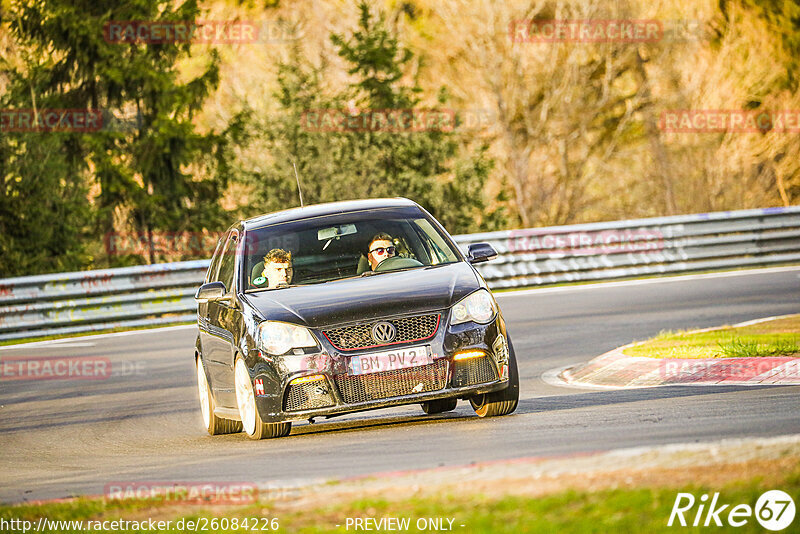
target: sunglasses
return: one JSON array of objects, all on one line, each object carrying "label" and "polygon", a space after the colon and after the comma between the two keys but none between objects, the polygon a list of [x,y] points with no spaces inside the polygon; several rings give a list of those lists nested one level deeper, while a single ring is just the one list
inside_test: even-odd
[{"label": "sunglasses", "polygon": [[390,255],[394,255],[396,250],[397,249],[393,246],[388,246],[390,247],[378,247],[369,251],[369,253],[381,254],[381,255],[385,253]]}]

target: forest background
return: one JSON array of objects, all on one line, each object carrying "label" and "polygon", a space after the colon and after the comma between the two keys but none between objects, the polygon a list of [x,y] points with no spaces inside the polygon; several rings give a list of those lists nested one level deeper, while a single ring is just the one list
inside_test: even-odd
[{"label": "forest background", "polygon": [[[768,117],[800,111],[800,3],[781,0],[532,1],[452,0],[282,0],[157,2],[145,0],[1,0],[0,15],[0,278],[209,257],[220,233],[236,219],[299,205],[294,165],[299,173],[305,204],[365,197],[406,196],[426,207],[453,234],[690,213],[790,205],[800,199],[800,129],[760,121],[757,129],[704,128],[679,131],[665,127],[665,114],[722,111]],[[153,41],[114,39],[108,28],[117,21],[178,24],[189,20],[224,28],[236,23],[257,29],[254,39]],[[552,21],[658,24],[657,39],[544,39],[532,30]],[[359,117],[391,112],[448,118],[445,127],[318,128],[310,118],[346,113]],[[19,115],[53,112],[100,112],[102,128],[19,127]]]}]

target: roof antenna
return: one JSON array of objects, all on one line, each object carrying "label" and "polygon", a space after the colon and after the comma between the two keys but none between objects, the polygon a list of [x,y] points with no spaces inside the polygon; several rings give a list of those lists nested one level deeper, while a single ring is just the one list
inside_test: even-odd
[{"label": "roof antenna", "polygon": [[301,205],[301,208],[304,207],[303,199],[301,190],[299,178],[295,162],[292,162],[293,164],[295,174],[297,183],[299,197]]}]

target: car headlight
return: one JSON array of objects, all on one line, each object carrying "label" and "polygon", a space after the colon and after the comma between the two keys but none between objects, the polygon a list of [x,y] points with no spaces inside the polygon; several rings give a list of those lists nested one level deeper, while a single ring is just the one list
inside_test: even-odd
[{"label": "car headlight", "polygon": [[282,355],[295,348],[317,347],[317,343],[315,338],[307,328],[293,324],[274,321],[263,321],[258,328],[258,340],[260,349],[272,355]]},{"label": "car headlight", "polygon": [[454,305],[452,309],[451,320],[451,324],[458,324],[470,321],[483,324],[490,322],[496,313],[496,305],[494,300],[490,293],[485,289],[481,289],[466,297]]}]

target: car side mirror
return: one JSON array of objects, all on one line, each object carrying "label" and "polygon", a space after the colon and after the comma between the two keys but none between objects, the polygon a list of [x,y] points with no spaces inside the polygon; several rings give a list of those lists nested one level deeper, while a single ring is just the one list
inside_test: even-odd
[{"label": "car side mirror", "polygon": [[498,254],[490,243],[474,243],[469,245],[468,250],[467,258],[470,263],[473,264],[489,261],[495,259]]},{"label": "car side mirror", "polygon": [[194,299],[198,302],[204,302],[220,300],[224,298],[227,291],[224,283],[220,281],[216,281],[201,285],[196,292]]}]

